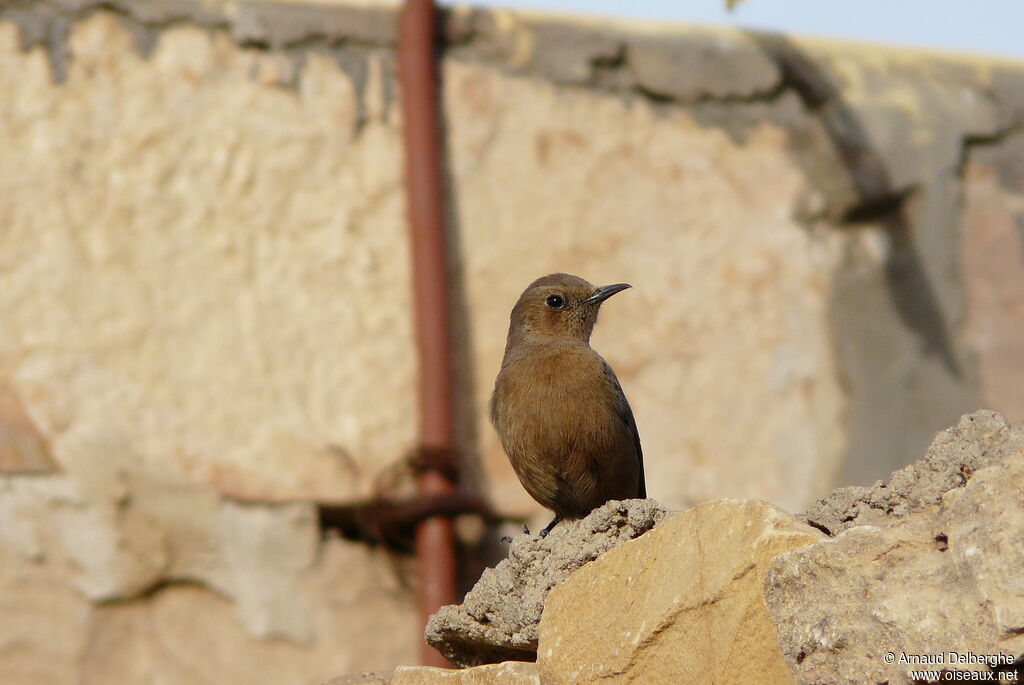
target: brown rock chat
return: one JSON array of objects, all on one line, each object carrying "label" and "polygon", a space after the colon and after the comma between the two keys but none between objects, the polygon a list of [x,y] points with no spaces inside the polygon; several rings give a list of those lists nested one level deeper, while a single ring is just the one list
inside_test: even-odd
[{"label": "brown rock chat", "polygon": [[640,440],[631,408],[611,367],[588,343],[601,306],[609,297],[630,287],[623,283],[596,287],[581,278],[566,274],[552,274],[536,280],[523,292],[512,311],[504,356],[490,404],[490,416],[520,482],[534,499],[555,513],[555,518],[540,532],[543,537],[561,520],[581,518],[608,500],[646,497]]}]

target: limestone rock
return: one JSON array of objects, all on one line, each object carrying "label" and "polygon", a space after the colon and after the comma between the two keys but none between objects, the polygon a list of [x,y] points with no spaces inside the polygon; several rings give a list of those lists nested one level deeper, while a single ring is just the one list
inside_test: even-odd
[{"label": "limestone rock", "polygon": [[[940,433],[925,459],[892,476],[893,492],[883,495],[881,485],[872,490],[876,498],[859,497],[849,512],[853,521],[869,520],[876,524],[848,528],[830,540],[777,557],[766,579],[765,596],[778,628],[780,646],[800,683],[911,683],[906,655],[946,655],[951,651],[981,655],[1005,654],[1012,659],[1024,652],[1024,516],[1020,493],[1024,475],[1024,445],[1019,431],[1009,429],[996,413],[981,412],[964,418],[956,428]],[[951,666],[943,659],[927,669]],[[895,663],[886,664],[885,653],[892,653]],[[867,505],[884,501],[887,510]]]},{"label": "limestone rock", "polygon": [[975,471],[998,461],[1024,446],[1024,431],[1011,428],[1000,414],[990,410],[982,410],[962,417],[958,425],[941,432],[936,436],[923,459],[893,473],[886,482],[879,481],[871,487],[852,486],[838,489],[821,499],[800,515],[807,522],[832,536],[849,528],[862,525],[887,526],[894,520],[938,503],[944,493],[963,486]]},{"label": "limestone rock", "polygon": [[793,683],[793,676],[778,650],[776,632],[763,597],[763,574],[775,555],[821,541],[822,534],[774,506],[751,500],[722,499],[710,502],[666,519],[648,535],[612,550],[574,574],[549,594],[540,626],[538,665],[544,683],[640,682],[663,683]]},{"label": "limestone rock", "polygon": [[426,640],[454,663],[464,666],[511,660],[534,660],[538,642],[537,627],[548,591],[578,569],[613,547],[644,534],[664,518],[667,512],[651,500],[610,501],[578,522],[563,522],[545,538],[521,534],[512,541],[508,557],[492,569],[487,569],[461,604],[443,607],[429,619],[426,629]]}]

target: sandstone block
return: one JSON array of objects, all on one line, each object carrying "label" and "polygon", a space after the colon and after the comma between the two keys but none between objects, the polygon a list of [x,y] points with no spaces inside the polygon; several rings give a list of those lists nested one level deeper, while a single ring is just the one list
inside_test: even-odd
[{"label": "sandstone block", "polygon": [[636,682],[665,683],[793,683],[793,676],[782,657],[762,589],[764,573],[774,556],[822,540],[822,534],[774,506],[755,501],[726,499],[709,502],[665,520],[649,534],[614,549],[578,571],[549,594],[541,622],[537,664],[544,683]]},{"label": "sandstone block", "polygon": [[[941,658],[925,669],[950,667],[948,652],[1003,656],[1011,660],[1024,653],[1024,525],[1020,483],[1024,482],[1024,447],[1018,431],[1010,430],[996,413],[982,412],[964,418],[956,428],[940,433],[925,459],[893,475],[892,482],[903,482],[887,500],[891,516],[873,512],[869,518],[874,524],[849,527],[832,539],[776,558],[768,574],[765,589],[768,605],[778,626],[780,646],[800,683],[911,683],[910,669],[922,668],[909,661],[922,655]],[[964,468],[958,474],[966,483],[952,487],[945,468],[931,469],[938,463],[949,463],[941,454],[958,452]],[[854,520],[865,518],[852,509]],[[980,665],[954,667],[980,669]]]},{"label": "sandstone block", "polygon": [[610,501],[578,522],[563,522],[545,538],[521,534],[512,541],[508,557],[492,569],[487,569],[461,604],[443,607],[429,619],[426,629],[426,640],[454,663],[465,666],[515,659],[533,661],[538,641],[537,627],[548,591],[572,573],[608,550],[653,528],[667,513],[652,500]]}]

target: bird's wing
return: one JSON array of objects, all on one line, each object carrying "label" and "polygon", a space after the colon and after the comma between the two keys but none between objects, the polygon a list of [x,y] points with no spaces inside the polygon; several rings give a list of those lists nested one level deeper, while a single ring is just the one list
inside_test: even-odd
[{"label": "bird's wing", "polygon": [[643,457],[639,434],[631,408],[618,380],[611,366],[602,359],[604,372],[608,380],[617,391],[616,396],[621,399],[616,409],[620,418],[632,434],[636,455],[639,462],[639,473],[638,498],[647,498],[643,462]]}]

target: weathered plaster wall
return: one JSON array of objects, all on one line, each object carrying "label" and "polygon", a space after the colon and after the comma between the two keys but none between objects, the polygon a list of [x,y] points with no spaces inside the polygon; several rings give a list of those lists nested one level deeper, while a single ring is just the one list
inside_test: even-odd
[{"label": "weathered plaster wall", "polygon": [[[125,442],[144,459],[233,495],[265,498],[353,496],[361,484],[328,447],[334,443],[357,455],[364,471],[394,458],[411,440],[409,304],[396,125],[381,112],[357,127],[356,99],[350,80],[330,58],[309,56],[295,90],[281,84],[294,67],[288,57],[241,49],[226,35],[185,26],[164,31],[148,59],[134,51],[132,36],[113,15],[98,14],[78,23],[66,42],[69,59],[64,84],[53,83],[44,51],[18,52],[16,26],[3,24],[4,91],[20,94],[5,103],[6,142],[1,222],[5,229],[4,345],[8,379],[52,441],[56,460],[66,467],[98,443]],[[373,61],[373,88],[380,90],[381,66]],[[366,93],[368,109],[382,98]],[[387,396],[387,407],[367,400]]]},{"label": "weathered plaster wall", "polygon": [[[110,682],[194,682],[199,661],[210,681],[304,682],[413,660],[418,633],[410,601],[388,556],[345,541],[320,539],[314,504],[369,497],[414,444],[414,361],[393,60],[393,15],[389,7],[322,3],[39,1],[0,5],[0,89],[17,95],[0,101],[0,470],[0,606],[0,679],[4,682]],[[453,10],[445,19],[444,85],[461,441],[471,479],[504,514],[537,512],[515,479],[484,416],[513,301],[530,279],[559,269],[599,282],[629,281],[635,288],[609,302],[592,342],[616,366],[643,435],[650,493],[672,508],[723,495],[762,498],[794,511],[839,483],[870,481],[919,454],[935,431],[983,403],[1021,421],[1024,182],[1020,166],[1024,68],[1017,64],[676,27],[610,24],[500,12]]]}]

